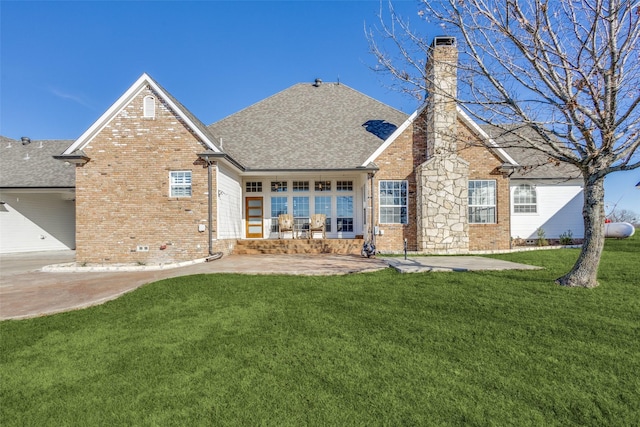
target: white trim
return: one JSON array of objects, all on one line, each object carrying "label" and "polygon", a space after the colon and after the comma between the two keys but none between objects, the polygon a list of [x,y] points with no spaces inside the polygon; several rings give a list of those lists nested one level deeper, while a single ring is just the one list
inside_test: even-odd
[{"label": "white trim", "polygon": [[426,104],[422,104],[424,105],[418,109],[386,139],[382,145],[375,150],[375,152],[360,166],[365,167],[371,163],[395,141],[399,135],[401,135],[424,109],[426,106]]},{"label": "white trim", "polygon": [[136,96],[148,85],[157,93],[161,96],[164,100],[202,140],[207,146],[207,147],[215,152],[220,152],[213,142],[209,140],[189,118],[171,99],[171,98],[161,87],[157,85],[153,79],[144,72],[130,88],[104,113],[69,147],[64,151],[63,155],[71,154],[76,151],[84,149],[92,140],[110,121],[114,117]]},{"label": "white trim", "polygon": [[[475,134],[487,142],[490,148],[495,151],[502,160],[518,167],[518,163],[510,156],[477,124],[457,105],[456,109],[458,117],[464,123],[473,130]],[[400,135],[408,128],[423,111],[426,108],[427,104],[425,103],[412,114],[410,116],[402,125],[395,130],[387,140],[380,146],[374,152],[361,166],[365,167],[376,160],[397,138]]]}]

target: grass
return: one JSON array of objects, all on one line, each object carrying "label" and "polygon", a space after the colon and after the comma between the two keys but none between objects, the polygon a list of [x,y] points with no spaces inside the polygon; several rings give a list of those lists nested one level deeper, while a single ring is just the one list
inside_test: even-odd
[{"label": "grass", "polygon": [[546,270],[467,273],[398,274],[390,270],[369,274],[328,277],[201,275],[159,281],[98,307],[36,319],[1,322],[0,391],[0,424],[4,427],[15,425],[413,425],[533,425],[628,426],[640,424],[640,235],[628,240],[607,242],[601,266],[600,287],[590,290],[560,288],[552,280],[567,271],[577,257],[578,250],[539,251],[495,256],[499,258],[545,266]]}]

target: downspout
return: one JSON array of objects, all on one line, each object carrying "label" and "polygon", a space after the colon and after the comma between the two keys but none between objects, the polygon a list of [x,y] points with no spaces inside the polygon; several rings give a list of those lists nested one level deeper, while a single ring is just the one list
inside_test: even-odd
[{"label": "downspout", "polygon": [[374,194],[375,196],[374,187],[374,177],[375,173],[371,172],[369,175],[370,179],[370,189],[371,197],[370,195],[371,203],[371,218],[370,229],[371,237],[371,241],[375,246],[375,230],[374,226],[375,222],[375,205]]},{"label": "downspout", "polygon": [[208,227],[209,255],[213,255],[213,233],[212,226],[213,222],[212,201],[212,166],[212,162],[207,159],[208,181]]}]

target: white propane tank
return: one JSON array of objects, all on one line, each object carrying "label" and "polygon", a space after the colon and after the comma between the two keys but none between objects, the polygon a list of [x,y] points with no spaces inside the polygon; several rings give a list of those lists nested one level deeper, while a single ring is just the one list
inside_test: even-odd
[{"label": "white propane tank", "polygon": [[632,236],[636,230],[632,224],[625,222],[618,222],[616,223],[605,223],[605,237],[610,238],[626,238]]}]

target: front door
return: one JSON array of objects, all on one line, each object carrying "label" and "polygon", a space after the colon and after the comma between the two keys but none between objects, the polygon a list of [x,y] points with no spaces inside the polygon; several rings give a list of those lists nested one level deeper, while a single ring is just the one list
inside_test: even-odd
[{"label": "front door", "polygon": [[263,197],[246,197],[246,238],[263,238]]}]

